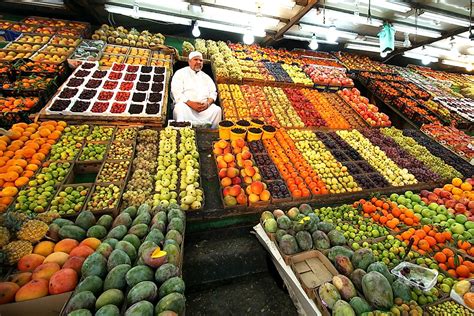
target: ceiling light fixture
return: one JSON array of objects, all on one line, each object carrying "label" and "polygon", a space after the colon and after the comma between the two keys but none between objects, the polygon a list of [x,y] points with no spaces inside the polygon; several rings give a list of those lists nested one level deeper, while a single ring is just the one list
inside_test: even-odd
[{"label": "ceiling light fixture", "polygon": [[152,12],[150,11],[140,10],[136,13],[132,8],[120,7],[122,6],[109,5],[105,4],[104,8],[107,12],[112,13],[119,14],[127,16],[132,16],[138,13],[138,17],[141,18],[157,21],[160,21],[172,23],[186,25],[190,26],[192,23],[191,19],[171,15]]},{"label": "ceiling light fixture", "polygon": [[309,43],[309,48],[312,50],[317,50],[319,45],[318,46],[318,42],[316,38],[316,35],[313,33],[312,37]]},{"label": "ceiling light fixture", "polygon": [[425,11],[420,14],[420,17],[425,19],[436,20],[444,23],[462,26],[466,27],[470,25],[470,22],[462,19],[436,13],[429,12]]},{"label": "ceiling light fixture", "polygon": [[250,45],[253,44],[255,39],[253,34],[251,28],[247,28],[247,29],[243,36],[243,40],[244,44]]},{"label": "ceiling light fixture", "polygon": [[380,52],[380,48],[377,46],[373,46],[354,44],[347,44],[346,47],[346,49],[357,50],[369,52]]},{"label": "ceiling light fixture", "polygon": [[387,57],[388,53],[384,51],[380,53],[380,56],[383,58]]},{"label": "ceiling light fixture", "polygon": [[200,29],[199,28],[197,20],[196,22],[195,20],[194,25],[192,31],[192,35],[197,38],[198,37],[201,35]]},{"label": "ceiling light fixture", "polygon": [[338,36],[338,32],[334,24],[332,24],[327,31],[327,33],[326,37],[327,41],[332,42],[337,42]]},{"label": "ceiling light fixture", "polygon": [[412,34],[416,34],[420,36],[428,37],[433,38],[438,38],[442,36],[443,35],[439,32],[426,29],[421,29],[423,28],[409,26],[401,24],[394,23],[393,26],[397,32],[403,32]]}]

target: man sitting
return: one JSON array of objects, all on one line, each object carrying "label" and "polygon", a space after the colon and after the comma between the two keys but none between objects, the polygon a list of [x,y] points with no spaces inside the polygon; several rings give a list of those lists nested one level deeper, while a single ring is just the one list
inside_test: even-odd
[{"label": "man sitting", "polygon": [[196,125],[204,125],[208,124],[216,129],[221,119],[221,108],[214,103],[217,96],[216,87],[212,79],[202,71],[203,64],[202,53],[193,51],[189,55],[188,62],[189,66],[176,71],[172,79],[171,86],[171,91],[174,101],[173,119],[177,121],[189,121]]}]

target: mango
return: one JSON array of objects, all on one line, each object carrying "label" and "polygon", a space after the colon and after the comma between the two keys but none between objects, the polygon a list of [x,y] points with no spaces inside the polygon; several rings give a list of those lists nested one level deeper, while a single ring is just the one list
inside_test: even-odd
[{"label": "mango", "polygon": [[65,268],[69,268],[74,270],[79,274],[81,271],[82,266],[85,260],[85,258],[84,257],[74,256],[70,256],[66,262],[64,264],[62,268],[65,269]]},{"label": "mango", "polygon": [[143,265],[139,265],[141,266],[136,266],[130,269],[126,274],[125,278],[126,282],[130,288],[143,281],[153,281],[153,271],[150,267]]},{"label": "mango", "polygon": [[86,237],[93,238],[102,239],[106,237],[107,235],[107,230],[104,226],[98,225],[94,225],[88,229],[86,235],[88,236]]},{"label": "mango", "polygon": [[160,284],[171,278],[179,275],[179,268],[173,264],[169,263],[165,263],[156,270],[155,275],[155,281],[159,284]]},{"label": "mango", "polygon": [[185,290],[185,284],[181,277],[172,277],[164,282],[160,287],[159,290],[159,298],[162,298],[174,292],[184,294]]},{"label": "mango", "polygon": [[376,261],[374,256],[372,252],[372,250],[366,248],[362,248],[355,251],[352,258],[351,257],[352,263],[355,269],[361,269],[365,271],[369,266],[370,265]]},{"label": "mango", "polygon": [[179,264],[180,258],[180,249],[174,245],[173,244],[169,244],[165,246],[163,250],[164,251],[167,253],[167,262],[177,265]]},{"label": "mango", "polygon": [[93,293],[89,291],[83,291],[81,292],[75,292],[67,304],[64,310],[65,314],[67,315],[71,312],[73,311],[82,309],[93,310],[95,306],[95,303],[96,299]]},{"label": "mango", "polygon": [[137,251],[134,246],[130,243],[126,241],[122,240],[123,241],[119,241],[115,247],[115,250],[123,250],[128,256],[133,263],[136,260],[137,256]]},{"label": "mango", "polygon": [[62,252],[67,253],[69,254],[73,249],[79,245],[79,243],[78,241],[74,239],[67,238],[62,240],[57,243],[56,244],[54,248],[54,252]]},{"label": "mango", "polygon": [[35,279],[37,280],[32,280],[20,288],[16,293],[15,297],[15,301],[18,302],[35,299],[49,295],[48,294],[48,281],[43,279]]},{"label": "mango", "polygon": [[101,242],[98,238],[90,237],[85,239],[79,244],[80,246],[84,245],[89,247],[94,250],[95,250],[100,246]]},{"label": "mango", "polygon": [[105,279],[104,284],[104,290],[113,289],[115,289],[124,290],[127,284],[126,279],[126,275],[129,270],[130,270],[131,266],[132,265],[126,264],[122,264],[115,267],[111,270],[110,270]]},{"label": "mango", "polygon": [[93,316],[93,314],[87,309],[79,309],[74,311],[73,311],[68,314],[67,316]]},{"label": "mango", "polygon": [[95,304],[96,310],[97,310],[106,305],[110,305],[121,306],[123,302],[124,298],[124,296],[123,292],[117,289],[111,289],[104,291],[97,299]]},{"label": "mango", "polygon": [[300,251],[296,240],[292,235],[287,234],[282,237],[280,241],[279,246],[282,252],[287,255],[292,255]]},{"label": "mango", "polygon": [[52,253],[54,252],[55,243],[51,241],[42,241],[35,245],[35,246],[33,250],[33,253],[46,257]]},{"label": "mango", "polygon": [[351,261],[348,257],[340,255],[337,255],[335,258],[335,268],[342,274],[348,277],[352,273],[354,269],[352,265]]},{"label": "mango", "polygon": [[86,231],[96,223],[96,221],[95,217],[92,212],[91,212],[87,210],[85,211],[80,212],[75,221],[75,225],[79,226],[81,228]]},{"label": "mango", "polygon": [[86,259],[83,264],[81,269],[81,273],[83,277],[86,277],[92,275],[96,275],[102,278],[106,276],[107,272],[107,261],[105,257],[100,254],[96,252],[95,252]]},{"label": "mango", "polygon": [[121,240],[127,233],[128,228],[124,225],[119,225],[111,229],[107,235],[108,238],[114,238],[118,240]]},{"label": "mango", "polygon": [[362,280],[363,276],[367,273],[364,270],[360,269],[356,269],[351,273],[350,278],[357,290],[362,291]]},{"label": "mango", "polygon": [[121,240],[126,241],[133,245],[136,250],[138,251],[139,248],[142,243],[141,242],[140,238],[133,234],[128,234]]},{"label": "mango", "polygon": [[58,264],[62,267],[69,257],[69,254],[64,252],[54,252],[44,259],[43,263],[54,262]]},{"label": "mango", "polygon": [[309,250],[313,248],[313,244],[312,237],[310,233],[306,231],[300,231],[296,233],[296,240],[298,245],[301,250],[305,251]]},{"label": "mango", "polygon": [[154,228],[152,229],[151,229],[147,236],[146,235],[145,241],[151,241],[158,245],[161,245],[163,242],[165,238],[163,234],[159,229]]},{"label": "mango", "polygon": [[113,248],[110,244],[106,243],[102,243],[96,250],[96,252],[101,254],[102,255],[106,258],[108,258],[114,249]]},{"label": "mango", "polygon": [[147,301],[141,301],[134,304],[127,309],[125,313],[125,316],[153,316],[154,314],[154,308],[153,304]]},{"label": "mango", "polygon": [[13,282],[0,282],[0,305],[3,304],[9,303],[14,301],[15,297],[15,295],[20,288],[21,287],[17,284]]},{"label": "mango", "polygon": [[110,229],[112,225],[113,221],[113,217],[107,214],[106,215],[102,215],[97,221],[96,224],[99,225],[100,225],[106,228],[106,230]]},{"label": "mango", "polygon": [[350,304],[345,301],[341,300],[338,300],[333,307],[332,315],[335,316],[356,316],[356,315]]},{"label": "mango", "polygon": [[343,275],[335,275],[337,276],[333,276],[332,282],[340,294],[343,300],[349,301],[352,297],[358,296],[355,288],[350,279]]},{"label": "mango", "polygon": [[123,225],[127,227],[128,228],[130,228],[132,224],[132,217],[127,213],[122,213],[118,215],[113,222],[112,227],[114,228],[120,225]]},{"label": "mango", "polygon": [[109,305],[105,305],[100,308],[95,314],[94,316],[120,316],[120,310],[117,306],[110,304]]},{"label": "mango", "polygon": [[115,238],[108,237],[110,238],[106,238],[102,243],[104,243],[108,244],[112,246],[112,248],[116,248],[115,247],[119,240],[118,240]]},{"label": "mango", "polygon": [[167,234],[166,232],[165,240],[171,239],[175,240],[180,246],[182,243],[183,239],[182,235],[179,231],[175,230],[168,230]]},{"label": "mango", "polygon": [[41,265],[45,259],[45,257],[41,255],[35,254],[29,254],[24,256],[19,260],[17,264],[17,268],[19,271],[26,272],[32,272],[37,267]]},{"label": "mango", "polygon": [[81,241],[86,238],[86,230],[78,226],[74,225],[68,225],[61,227],[59,231],[59,237],[62,239],[71,238],[69,239],[74,239],[78,241]]},{"label": "mango", "polygon": [[70,256],[75,256],[82,257],[86,258],[93,253],[94,253],[94,249],[90,248],[89,246],[83,245],[79,245],[70,252]]},{"label": "mango", "polygon": [[151,281],[142,281],[131,288],[127,296],[127,306],[130,306],[140,301],[146,300],[147,301],[154,302],[158,295],[158,289],[155,283]]},{"label": "mango", "polygon": [[32,278],[32,273],[30,272],[21,272],[23,273],[18,273],[8,276],[8,277],[6,281],[15,283],[21,287],[22,286],[29,282]]},{"label": "mango", "polygon": [[67,292],[71,291],[75,289],[78,282],[78,276],[76,271],[72,269],[68,268],[64,269],[64,268],[57,272],[52,275],[49,281],[49,293],[53,295]]},{"label": "mango", "polygon": [[132,218],[136,217],[137,213],[137,208],[134,206],[130,206],[128,207],[121,212],[124,213],[128,213]]},{"label": "mango", "polygon": [[108,259],[107,262],[107,270],[110,271],[115,267],[121,264],[126,264],[131,265],[131,261],[129,256],[124,251],[119,249],[115,249],[111,254]]},{"label": "mango", "polygon": [[162,298],[157,304],[155,308],[155,315],[158,315],[163,312],[168,311],[172,311],[178,314],[182,314],[184,312],[185,304],[186,300],[183,294],[179,293],[172,293]]},{"label": "mango", "polygon": [[101,278],[97,276],[93,275],[85,278],[80,282],[76,288],[75,293],[86,292],[84,291],[89,291],[93,294],[98,296],[99,294],[103,292],[103,282]]},{"label": "mango", "polygon": [[391,286],[389,282],[383,274],[377,271],[371,271],[366,274],[362,279],[362,283],[363,293],[367,301],[376,309],[390,309],[393,304],[393,292]]},{"label": "mango", "polygon": [[141,256],[145,264],[155,269],[167,262],[167,254],[165,251],[161,251],[159,247],[155,247],[157,248],[150,248],[144,251]]},{"label": "mango", "polygon": [[52,262],[48,262],[50,263],[44,263],[39,266],[34,270],[32,275],[32,279],[44,279],[49,281],[49,280],[53,274],[60,270],[61,268],[58,263]]}]

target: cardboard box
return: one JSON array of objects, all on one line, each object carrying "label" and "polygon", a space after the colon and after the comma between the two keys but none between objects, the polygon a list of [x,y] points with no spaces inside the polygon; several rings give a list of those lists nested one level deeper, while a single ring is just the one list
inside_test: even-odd
[{"label": "cardboard box", "polygon": [[305,291],[311,299],[315,299],[315,290],[321,285],[326,282],[330,282],[334,276],[339,274],[332,264],[320,251],[314,250],[309,251],[294,255],[291,258],[291,267]]},{"label": "cardboard box", "polygon": [[9,304],[0,305],[0,316],[55,316],[59,315],[64,305],[68,300],[72,293],[72,292],[68,292],[56,295],[51,295],[36,299],[27,301],[11,303]]}]

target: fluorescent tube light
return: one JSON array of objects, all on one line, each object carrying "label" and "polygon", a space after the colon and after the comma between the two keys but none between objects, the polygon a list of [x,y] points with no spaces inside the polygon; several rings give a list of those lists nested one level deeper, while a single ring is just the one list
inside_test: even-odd
[{"label": "fluorescent tube light", "polygon": [[438,21],[450,24],[462,26],[466,27],[469,26],[469,21],[458,18],[451,17],[446,15],[442,15],[437,13],[428,12],[424,11],[426,12],[421,13],[419,17],[421,17],[427,19]]},{"label": "fluorescent tube light", "polygon": [[417,28],[410,26],[399,24],[394,23],[393,26],[394,27],[396,31],[413,34],[416,34],[422,36],[433,38],[437,38],[441,37],[441,33],[437,31],[434,31],[421,28]]},{"label": "fluorescent tube light", "polygon": [[346,47],[347,49],[364,51],[371,52],[380,52],[380,48],[377,46],[371,46],[355,44],[347,44]]},{"label": "fluorescent tube light", "polygon": [[132,9],[118,6],[108,5],[107,4],[103,6],[107,12],[124,15],[128,16],[132,16],[136,15],[141,18],[172,23],[186,25],[191,25],[192,23],[191,19],[190,19],[164,14],[141,10],[136,12]]},{"label": "fluorescent tube light", "polygon": [[[400,3],[392,2],[384,0],[376,0],[378,1],[374,1],[370,4],[373,6],[391,10],[393,11],[405,13],[409,12],[412,8],[408,5]],[[370,2],[367,0],[362,0],[361,3],[367,4]]]},{"label": "fluorescent tube light", "polygon": [[[246,25],[253,25],[257,19],[255,14],[251,14],[247,13],[237,12],[231,9],[225,9],[208,6],[203,3],[202,5],[205,16],[211,18],[217,22],[221,22],[235,24]],[[277,26],[280,21],[279,19],[264,17],[258,17],[258,23],[264,28],[269,28]]]},{"label": "fluorescent tube light", "polygon": [[[300,25],[302,32],[321,34],[321,35],[326,34],[329,30],[328,28],[319,26],[301,23]],[[348,32],[337,30],[337,36],[341,38],[351,39],[355,39],[358,35],[357,33]]]},{"label": "fluorescent tube light", "polygon": [[[246,27],[244,26],[239,26],[224,24],[218,23],[199,20],[199,27],[229,32],[233,33],[244,34],[248,32]],[[263,37],[266,35],[265,32],[261,33],[255,33],[253,29],[253,35],[259,37]]]},{"label": "fluorescent tube light", "polygon": [[188,10],[189,8],[189,2],[188,2],[181,0],[175,0],[171,1],[167,0],[135,0],[136,3],[142,8],[143,8],[142,4],[146,6],[144,7],[151,8],[157,8],[170,10]]},{"label": "fluorescent tube light", "polygon": [[402,55],[409,58],[416,59],[421,60],[419,61],[428,60],[428,58],[430,62],[438,62],[439,60],[438,58],[429,56],[422,54],[414,53],[410,52],[406,52]]},{"label": "fluorescent tube light", "polygon": [[468,68],[468,66],[472,67],[472,64],[470,63],[468,63],[457,61],[447,59],[443,59],[445,60],[442,60],[442,64],[463,68]]}]

